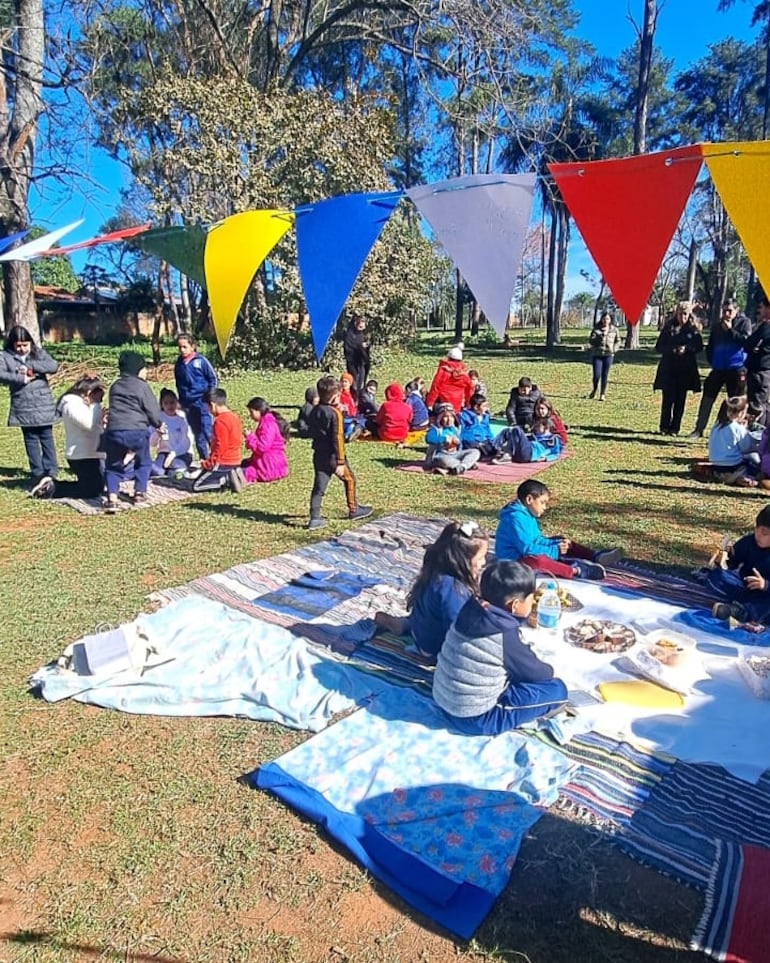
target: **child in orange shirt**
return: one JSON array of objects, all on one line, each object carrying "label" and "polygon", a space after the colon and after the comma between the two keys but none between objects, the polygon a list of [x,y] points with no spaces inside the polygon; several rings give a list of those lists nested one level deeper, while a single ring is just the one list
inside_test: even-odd
[{"label": "child in orange shirt", "polygon": [[245,479],[241,468],[242,452],[242,426],[240,418],[227,407],[227,395],[223,388],[212,388],[205,393],[203,399],[214,419],[213,424],[210,456],[200,462],[204,472],[193,482],[193,492],[219,491],[228,488],[240,493],[245,483]]}]

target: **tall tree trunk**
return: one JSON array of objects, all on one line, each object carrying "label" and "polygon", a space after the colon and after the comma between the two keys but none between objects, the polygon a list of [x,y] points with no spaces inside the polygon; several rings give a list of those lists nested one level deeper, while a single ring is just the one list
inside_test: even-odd
[{"label": "tall tree trunk", "polygon": [[564,294],[570,232],[569,227],[569,213],[564,203],[560,201],[557,206],[558,240],[556,252],[556,282],[554,304],[554,323],[553,328],[554,344],[559,344],[561,340],[561,329],[560,325]]},{"label": "tall tree trunk", "polygon": [[692,301],[694,296],[695,284],[699,249],[700,245],[695,239],[691,239],[689,251],[687,275],[687,300]]},{"label": "tall tree trunk", "polygon": [[[644,153],[646,149],[646,131],[648,111],[650,77],[652,63],[654,40],[658,11],[657,0],[644,0],[644,9],[642,27],[640,37],[640,47],[639,66],[634,119],[634,138],[633,151],[635,155]],[[641,317],[632,324],[632,319],[627,319],[627,326],[625,342],[625,349],[636,349],[640,347],[639,324]]]},{"label": "tall tree trunk", "polygon": [[654,38],[658,13],[657,0],[644,0],[644,10],[642,28],[640,38],[640,55],[634,119],[634,154],[643,154],[646,149],[646,130],[648,110],[650,77],[652,62]]},{"label": "tall tree trunk", "polygon": [[455,332],[454,336],[456,341],[461,341],[463,337],[464,305],[463,304],[463,290],[464,286],[462,277],[459,270],[456,270],[455,323]]},{"label": "tall tree trunk", "polygon": [[555,282],[557,251],[557,235],[556,212],[552,207],[551,212],[551,223],[549,244],[547,299],[546,328],[546,348],[550,349],[554,347],[556,340],[555,295]]},{"label": "tall tree trunk", "polygon": [[[0,225],[5,233],[13,233],[28,226],[28,197],[34,161],[38,119],[42,111],[41,95],[44,53],[44,16],[42,0],[13,0],[14,23],[13,40],[8,33],[2,39],[12,66],[0,72]],[[6,326],[21,324],[38,340],[40,335],[29,264],[24,262],[4,262],[3,268]]]}]

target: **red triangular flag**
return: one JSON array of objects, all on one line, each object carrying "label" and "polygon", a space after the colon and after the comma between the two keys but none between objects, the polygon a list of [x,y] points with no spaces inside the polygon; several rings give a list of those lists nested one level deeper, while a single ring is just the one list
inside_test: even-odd
[{"label": "red triangular flag", "polygon": [[646,304],[658,271],[691,192],[702,163],[702,152],[699,144],[665,151],[619,159],[580,163],[548,164],[549,169],[590,253],[610,288],[617,303],[632,324],[638,320]]}]

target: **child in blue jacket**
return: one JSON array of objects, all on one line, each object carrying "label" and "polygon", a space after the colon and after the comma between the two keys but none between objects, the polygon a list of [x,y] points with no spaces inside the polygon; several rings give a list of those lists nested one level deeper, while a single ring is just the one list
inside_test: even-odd
[{"label": "child in blue jacket", "polygon": [[179,354],[174,367],[174,374],[179,402],[186,416],[194,437],[199,456],[203,459],[209,456],[213,424],[213,417],[203,398],[209,390],[218,387],[217,376],[210,362],[196,351],[196,343],[190,335],[182,334],[177,339]]},{"label": "child in blue jacket", "polygon": [[499,522],[496,534],[495,553],[497,558],[519,561],[538,571],[566,579],[577,578],[600,580],[604,578],[606,573],[602,563],[608,564],[617,560],[621,554],[620,549],[610,549],[598,552],[581,545],[562,535],[544,536],[541,531],[538,520],[546,511],[550,497],[550,491],[543,483],[529,478],[518,487],[516,499],[503,507],[499,514]]},{"label": "child in blue jacket", "polygon": [[460,433],[461,444],[464,449],[478,449],[481,458],[491,459],[499,453],[494,442],[495,437],[490,424],[489,407],[486,397],[478,392],[472,395],[469,407],[462,410],[459,415]]},{"label": "child in blue jacket", "polygon": [[476,449],[462,450],[459,430],[456,425],[454,410],[449,403],[441,403],[435,416],[435,423],[429,427],[425,438],[427,446],[425,469],[435,473],[460,475],[477,464],[481,453]]}]

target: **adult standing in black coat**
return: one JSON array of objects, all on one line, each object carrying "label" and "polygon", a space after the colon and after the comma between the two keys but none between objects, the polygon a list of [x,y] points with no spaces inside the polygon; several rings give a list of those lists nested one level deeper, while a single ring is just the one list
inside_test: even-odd
[{"label": "adult standing in black coat", "polygon": [[344,335],[343,347],[347,370],[354,377],[354,385],[357,398],[364,391],[371,364],[370,358],[369,341],[365,319],[359,315],[354,315]]},{"label": "adult standing in black coat", "polygon": [[688,391],[699,393],[702,387],[698,369],[697,354],[704,349],[700,322],[692,312],[692,307],[689,301],[680,301],[673,315],[665,321],[656,343],[656,351],[662,355],[656,373],[653,388],[662,392],[660,420],[660,433],[670,435],[679,435]]},{"label": "adult standing in black coat", "polygon": [[749,407],[749,419],[759,421],[767,427],[770,422],[770,300],[763,290],[760,294],[758,309],[758,322],[745,344],[747,376],[747,392]]}]

